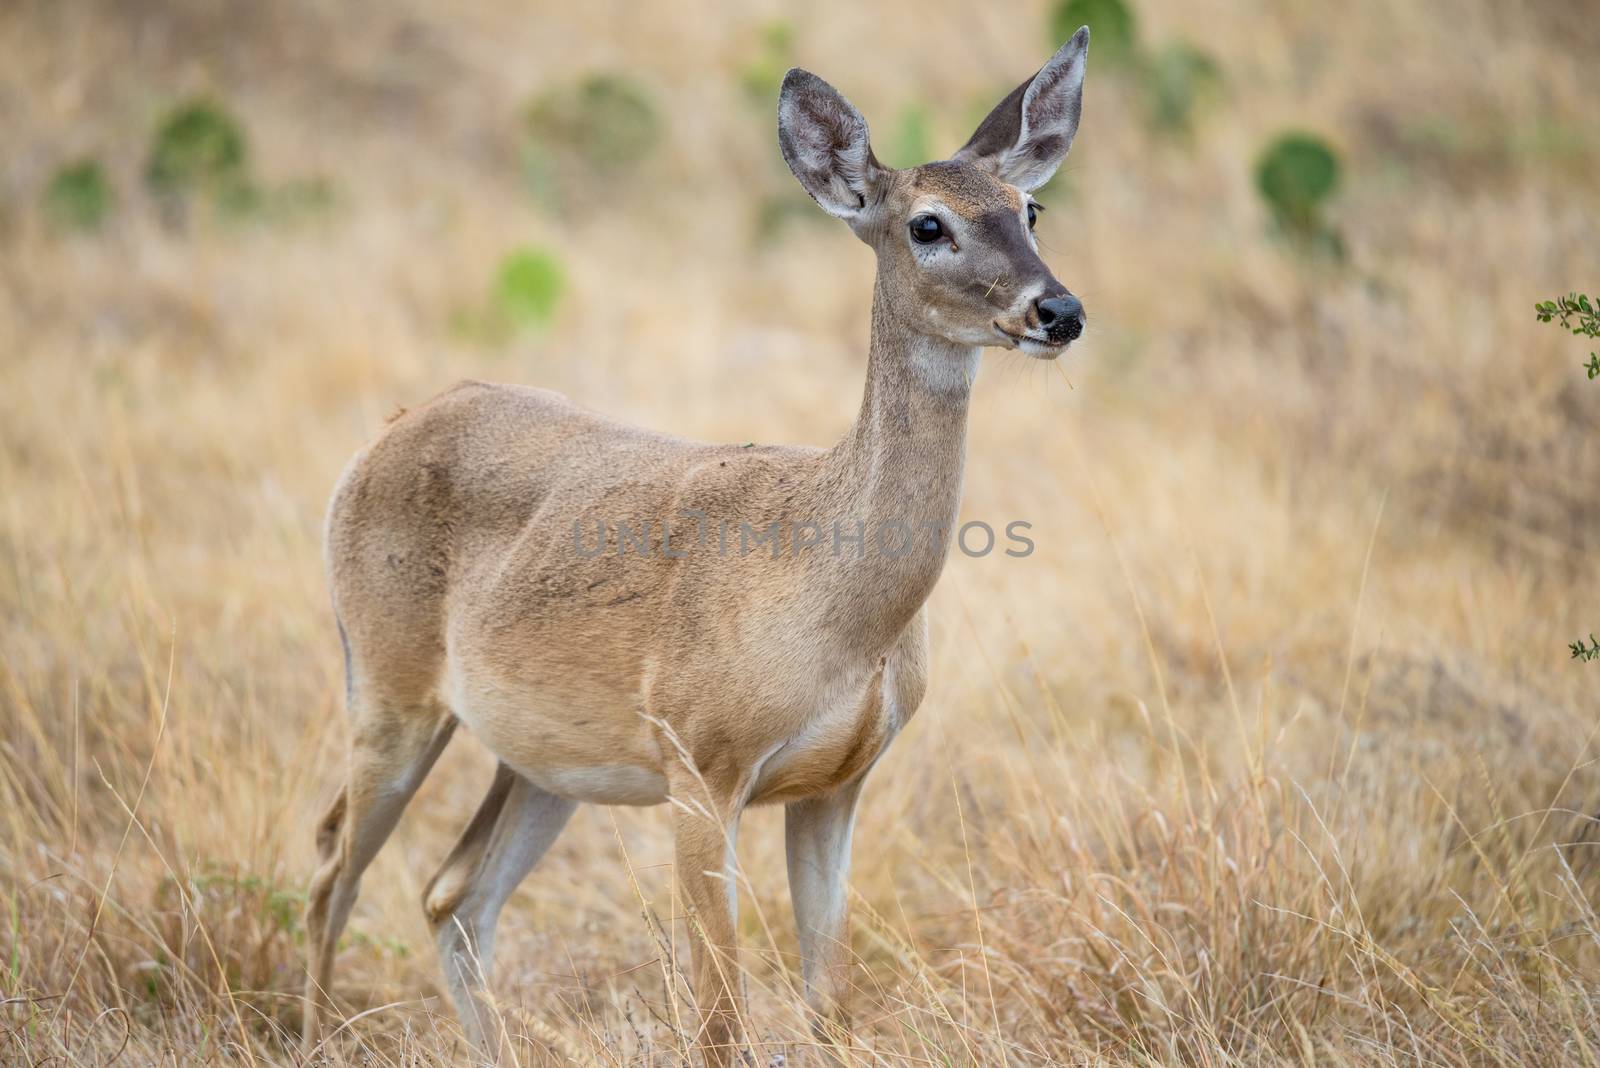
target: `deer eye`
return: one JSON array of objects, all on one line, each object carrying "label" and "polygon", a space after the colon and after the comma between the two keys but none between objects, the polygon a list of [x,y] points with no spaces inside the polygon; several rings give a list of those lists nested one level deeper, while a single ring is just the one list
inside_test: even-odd
[{"label": "deer eye", "polygon": [[1028,226],[1031,231],[1036,225],[1038,211],[1042,210],[1038,204],[1031,202],[1027,206],[1027,216]]},{"label": "deer eye", "polygon": [[927,244],[934,242],[944,235],[943,227],[935,216],[928,214],[923,214],[913,218],[910,222],[909,227],[912,238],[918,243]]}]

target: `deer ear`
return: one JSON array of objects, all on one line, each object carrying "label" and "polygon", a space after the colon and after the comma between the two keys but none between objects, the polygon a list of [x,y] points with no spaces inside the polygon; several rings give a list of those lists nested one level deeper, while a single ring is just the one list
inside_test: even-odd
[{"label": "deer ear", "polygon": [[1009,94],[981,123],[969,141],[952,158],[984,167],[1003,181],[1029,192],[1046,183],[1066,156],[1079,123],[1090,29],[1086,26],[1079,29],[1034,76]]},{"label": "deer ear", "polygon": [[887,172],[877,161],[870,148],[867,124],[858,111],[828,83],[808,72],[795,67],[783,79],[778,108],[779,143],[784,159],[806,192],[826,211],[853,224],[861,222],[881,198]]}]

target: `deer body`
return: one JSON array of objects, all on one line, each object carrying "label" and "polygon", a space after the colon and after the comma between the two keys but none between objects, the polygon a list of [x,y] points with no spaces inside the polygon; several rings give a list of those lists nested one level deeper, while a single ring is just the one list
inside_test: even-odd
[{"label": "deer body", "polygon": [[[900,557],[894,574],[863,574],[883,589],[866,588],[853,574],[877,563],[822,544],[806,552],[740,546],[741,527],[764,532],[774,522],[842,514],[855,503],[837,499],[859,451],[704,445],[624,427],[541,390],[466,382],[398,421],[351,466],[334,497],[327,539],[336,603],[352,646],[352,676],[412,677],[416,703],[442,705],[513,769],[543,789],[583,802],[648,806],[667,800],[668,767],[681,759],[653,720],[662,720],[695,757],[701,774],[743,775],[751,804],[833,787],[828,772],[860,771],[863,709],[914,711],[925,679],[925,646],[912,622],[944,559],[940,550]],[[959,494],[960,440],[942,465],[912,465],[898,477],[915,479],[939,521],[948,526]],[[649,548],[619,549],[615,528],[651,531]],[[859,597],[878,609],[866,620],[850,603]],[[400,504],[431,498],[438,507],[413,510]],[[607,527],[607,548],[598,551],[597,524]],[[663,525],[680,544],[662,546]],[[886,741],[892,729],[866,733]]]},{"label": "deer body", "polygon": [[[785,81],[779,135],[792,170],[825,209],[844,218],[879,254],[866,388],[857,422],[833,449],[702,444],[616,423],[544,390],[466,382],[396,420],[350,463],[333,496],[326,529],[327,565],[345,647],[353,741],[349,776],[319,828],[320,867],[310,891],[307,1038],[314,1038],[336,944],[366,867],[459,723],[500,759],[488,796],[424,894],[452,995],[469,1035],[492,1055],[499,1035],[481,996],[499,908],[560,831],[576,804],[673,805],[678,874],[694,917],[694,986],[706,1018],[701,1037],[709,1062],[725,1063],[735,1038],[733,853],[740,811],[750,804],[782,803],[806,992],[821,1021],[842,1022],[849,956],[844,886],[855,807],[866,773],[922,702],[928,675],[926,600],[941,572],[960,499],[968,405],[981,345],[1006,344],[1053,357],[1081,330],[1081,306],[1060,330],[1051,328],[1069,297],[1038,260],[1027,232],[1034,214],[1010,179],[1053,172],[1075,129],[1086,30],[1000,106],[953,162],[890,173],[873,160],[860,116],[823,82],[796,70]],[[780,544],[748,539],[778,529]]]}]

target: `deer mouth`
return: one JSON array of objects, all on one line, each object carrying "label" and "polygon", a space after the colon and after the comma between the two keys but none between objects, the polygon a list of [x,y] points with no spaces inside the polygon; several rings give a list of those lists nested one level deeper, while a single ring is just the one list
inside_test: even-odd
[{"label": "deer mouth", "polygon": [[1071,340],[1052,341],[1047,337],[1035,335],[1031,333],[1015,333],[1004,328],[998,321],[993,321],[992,326],[998,336],[1003,339],[1005,347],[1022,352],[1037,359],[1054,360],[1070,346]]}]

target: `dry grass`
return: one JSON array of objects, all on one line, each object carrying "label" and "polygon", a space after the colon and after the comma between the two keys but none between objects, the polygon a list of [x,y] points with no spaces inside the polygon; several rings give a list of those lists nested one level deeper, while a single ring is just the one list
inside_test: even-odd
[{"label": "dry grass", "polygon": [[[1597,626],[1600,458],[1590,436],[1600,395],[1576,370],[1580,353],[1530,314],[1533,300],[1593,282],[1600,217],[1594,23],[1555,3],[1251,7],[1141,1],[1145,38],[1196,40],[1221,60],[1228,91],[1188,147],[1149,132],[1134,81],[1091,66],[1087,122],[1043,233],[1051,261],[1091,309],[1091,333],[1065,370],[992,356],[973,413],[967,515],[1033,522],[1033,557],[955,558],[937,595],[935,689],[867,789],[854,876],[860,985],[855,1064],[1595,1065],[1600,1058],[1597,667],[1567,662],[1565,643]],[[825,441],[842,432],[859,396],[871,263],[841,227],[795,220],[767,244],[752,238],[758,201],[787,192],[768,113],[746,99],[737,78],[767,16],[700,9],[420,4],[32,3],[0,13],[0,504],[0,1062],[298,1064],[299,896],[309,872],[312,817],[343,756],[338,654],[319,569],[319,517],[335,472],[387,414],[465,375],[542,382],[615,414],[709,439]],[[585,809],[506,912],[497,982],[520,1063],[681,1063],[688,1014],[663,812]],[[487,755],[466,740],[449,752],[369,875],[336,976],[353,1020],[316,1058],[337,1065],[440,1065],[462,1059],[417,898],[486,783]],[[798,57],[851,94],[880,131],[913,96],[927,103],[942,148],[958,144],[973,107],[1044,58],[1043,13],[895,3],[813,6],[796,16]],[[299,225],[164,225],[137,188],[147,130],[169,102],[197,89],[220,93],[247,121],[264,176],[327,175],[341,194],[330,216]],[[632,67],[669,114],[667,142],[646,164],[543,210],[520,184],[515,117],[532,92],[586,69]],[[1345,151],[1347,179],[1333,214],[1351,253],[1345,265],[1305,264],[1268,236],[1248,171],[1258,144],[1285,125],[1325,130]],[[776,811],[756,811],[743,834],[747,983],[759,1063],[802,1048]],[[529,240],[560,249],[573,284],[555,325],[542,336],[488,345],[451,326],[479,303],[499,256]],[[98,238],[61,238],[39,223],[36,197],[54,165],[99,151],[122,189],[118,214]]]}]

